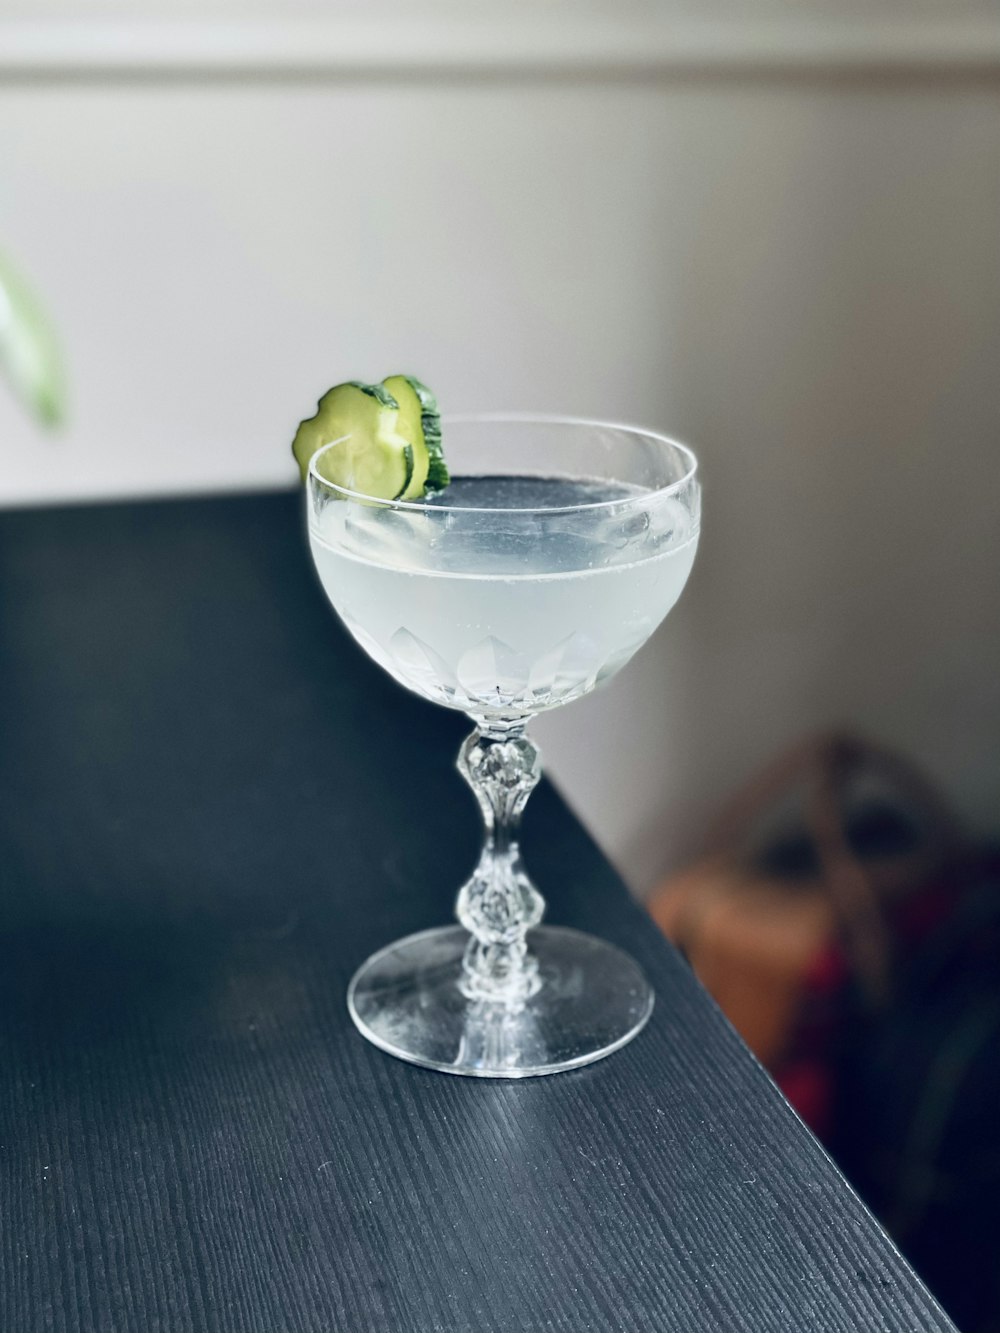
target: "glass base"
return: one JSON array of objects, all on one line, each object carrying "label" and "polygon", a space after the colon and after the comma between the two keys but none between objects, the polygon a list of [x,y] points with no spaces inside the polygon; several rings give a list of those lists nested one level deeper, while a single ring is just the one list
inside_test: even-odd
[{"label": "glass base", "polygon": [[606,1056],[632,1039],[646,1023],[653,1008],[653,993],[638,965],[617,948],[599,939],[569,928],[539,927],[527,934],[529,953],[537,962],[540,987],[518,1004],[467,999],[459,985],[469,932],[457,925],[411,935],[372,955],[353,977],[348,990],[348,1008],[357,1027],[368,1040],[394,1057],[445,1072],[477,1077],[516,1078],[554,1073],[582,1066]]}]

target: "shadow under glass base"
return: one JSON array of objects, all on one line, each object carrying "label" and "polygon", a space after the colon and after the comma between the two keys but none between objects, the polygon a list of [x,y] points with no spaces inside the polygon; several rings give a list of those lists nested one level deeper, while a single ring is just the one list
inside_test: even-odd
[{"label": "shadow under glass base", "polygon": [[653,1008],[653,993],[638,965],[619,949],[595,937],[568,928],[539,927],[527,936],[529,951],[538,964],[541,987],[518,1005],[467,999],[458,986],[469,934],[462,926],[450,926],[409,936],[372,955],[353,977],[348,990],[348,1010],[361,1033],[379,1048],[401,1059],[441,1071],[469,1076],[517,1078],[555,1073],[591,1063],[623,1046],[643,1028]]}]

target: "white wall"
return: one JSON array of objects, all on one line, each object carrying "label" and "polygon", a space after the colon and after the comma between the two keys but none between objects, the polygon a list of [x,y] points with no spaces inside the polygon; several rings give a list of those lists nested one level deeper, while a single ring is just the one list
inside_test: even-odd
[{"label": "white wall", "polygon": [[499,57],[488,32],[451,24],[392,69],[368,27],[266,28],[94,26],[23,20],[0,25],[0,240],[44,290],[64,330],[73,370],[73,424],[57,443],[39,439],[6,399],[0,399],[0,499],[10,501],[277,484],[293,477],[285,446],[294,423],[330,381],[410,367],[435,386],[446,409],[532,408],[630,419],[664,428],[699,447],[706,485],[703,545],[688,592],[666,628],[612,688],[537,725],[552,769],[601,842],[640,891],[690,850],[713,803],[779,746],[808,728],[843,719],[904,747],[932,770],[975,822],[996,828],[1000,784],[1000,77],[1000,35],[973,12],[968,25],[900,21],[866,43],[856,25],[812,27],[784,16],[765,43],[754,26],[620,26],[610,47],[599,8],[574,29],[528,28]]}]

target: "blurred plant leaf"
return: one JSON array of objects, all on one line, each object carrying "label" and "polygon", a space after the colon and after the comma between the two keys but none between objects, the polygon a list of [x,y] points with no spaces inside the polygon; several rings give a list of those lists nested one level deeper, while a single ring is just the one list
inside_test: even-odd
[{"label": "blurred plant leaf", "polygon": [[60,345],[46,312],[28,285],[4,256],[0,252],[0,369],[17,395],[21,398],[39,421],[48,426],[56,426],[63,420],[65,412],[65,382]]}]

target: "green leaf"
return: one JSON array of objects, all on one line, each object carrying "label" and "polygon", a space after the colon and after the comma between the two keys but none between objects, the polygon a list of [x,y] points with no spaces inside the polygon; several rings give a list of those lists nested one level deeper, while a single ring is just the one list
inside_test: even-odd
[{"label": "green leaf", "polygon": [[53,328],[42,306],[30,288],[4,256],[0,253],[0,372],[5,374],[11,387],[42,424],[55,427],[63,420],[65,412],[65,382],[61,349]]}]

